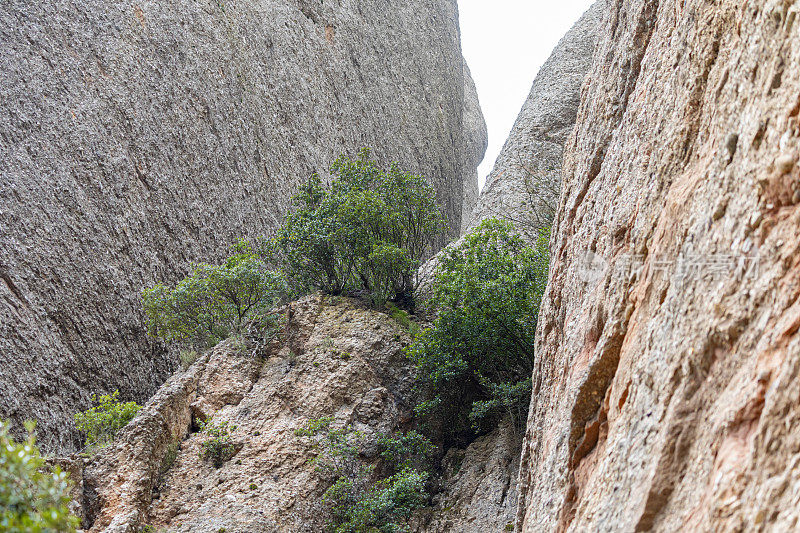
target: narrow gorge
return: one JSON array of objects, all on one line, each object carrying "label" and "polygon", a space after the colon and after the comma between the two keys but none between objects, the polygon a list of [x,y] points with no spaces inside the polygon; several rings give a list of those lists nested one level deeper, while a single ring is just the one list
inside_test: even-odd
[{"label": "narrow gorge", "polygon": [[[0,443],[24,442],[23,421],[36,420],[35,438],[47,462],[69,473],[69,511],[80,521],[78,532],[346,533],[408,531],[413,533],[620,531],[794,531],[800,528],[800,29],[798,0],[596,0],[558,43],[537,74],[520,113],[482,189],[477,175],[487,146],[487,126],[462,49],[457,0],[332,2],[306,0],[181,1],[170,6],[115,0],[102,3],[17,1],[0,5]],[[203,348],[170,338],[149,306],[202,262],[231,269],[274,262],[298,266],[285,279],[276,275],[267,316],[238,317],[237,326]],[[141,405],[102,447],[92,448],[72,417],[93,405],[93,394],[117,392]],[[496,331],[475,331],[475,308],[507,329],[504,317],[515,317],[510,342],[480,343]],[[399,225],[395,210],[411,204],[413,239],[396,229],[367,242],[384,216]],[[508,308],[488,309],[496,294],[477,294],[485,274],[485,285],[509,294]],[[9,526],[16,505],[0,508],[0,531],[40,531]],[[0,462],[0,503],[13,491]],[[512,353],[531,357],[496,371],[504,381],[491,374]],[[469,352],[490,363],[464,374]],[[296,280],[300,271],[324,270],[317,283]],[[295,239],[309,256],[280,247]],[[513,395],[524,391],[521,420]],[[378,195],[393,190],[398,205]]]}]

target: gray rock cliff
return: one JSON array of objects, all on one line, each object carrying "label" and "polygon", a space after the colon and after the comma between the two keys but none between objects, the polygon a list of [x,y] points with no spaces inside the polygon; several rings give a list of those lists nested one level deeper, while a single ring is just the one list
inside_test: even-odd
[{"label": "gray rock cliff", "polygon": [[538,72],[529,94],[478,199],[466,227],[470,229],[489,217],[505,218],[515,222],[534,221],[532,230],[548,225],[558,200],[563,147],[575,123],[584,78],[591,65],[599,24],[602,19],[603,4],[602,0],[593,5],[575,24],[561,40]]},{"label": "gray rock cliff", "polygon": [[77,443],[70,424],[73,411],[87,406],[91,391],[120,389],[123,396],[145,401],[174,369],[174,362],[144,335],[138,300],[139,289],[158,280],[175,280],[195,260],[217,260],[236,237],[256,236],[275,226],[297,183],[314,171],[324,171],[336,155],[369,145],[383,162],[393,160],[432,179],[454,235],[460,230],[464,191],[470,191],[485,144],[485,127],[461,53],[455,0],[388,3],[376,0],[338,3],[297,0],[259,0],[156,3],[125,0],[86,2],[9,0],[0,6],[0,327],[0,415],[17,423],[29,418],[38,419],[40,442],[48,449],[72,449]]}]

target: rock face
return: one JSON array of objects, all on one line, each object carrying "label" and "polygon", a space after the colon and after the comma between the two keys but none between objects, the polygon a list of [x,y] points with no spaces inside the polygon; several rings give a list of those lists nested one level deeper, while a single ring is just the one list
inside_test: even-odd
[{"label": "rock face", "polygon": [[576,129],[566,145],[562,192],[552,243],[551,279],[541,316],[533,396],[521,467],[518,531],[792,531],[800,518],[800,184],[800,26],[797,21],[800,4],[793,0],[694,2],[656,0],[612,0],[579,110]]},{"label": "rock face", "polygon": [[[91,532],[126,533],[148,525],[159,531],[192,532],[224,531],[232,533],[323,531],[324,521],[316,504],[331,482],[310,461],[318,453],[310,443],[294,434],[312,418],[335,417],[334,426],[350,424],[371,442],[380,434],[409,428],[413,421],[413,373],[401,349],[411,341],[408,333],[390,316],[366,308],[355,299],[311,296],[291,304],[283,333],[268,345],[257,350],[246,340],[229,339],[199,359],[192,367],[171,377],[129,425],[122,430],[114,443],[92,458],[63,461],[79,488],[74,494],[76,511]],[[479,438],[464,450],[449,449],[442,462],[441,488],[430,507],[418,512],[412,521],[413,531],[421,533],[481,533],[501,530],[513,520],[517,497],[514,475],[519,467],[518,436],[510,427],[502,426],[493,433]],[[199,420],[236,425],[233,435],[236,454],[218,469],[198,457],[205,434],[196,431]],[[372,460],[367,449],[364,460]]]},{"label": "rock face", "polygon": [[449,449],[442,461],[442,492],[434,496],[434,501],[431,507],[422,511],[416,530],[420,533],[487,533],[508,531],[513,528],[517,502],[517,476],[520,454],[520,434],[507,424],[503,424],[493,432],[478,438],[465,449]]},{"label": "rock face", "polygon": [[[363,308],[357,301],[310,296],[292,304],[282,338],[254,355],[232,340],[224,342],[185,371],[172,377],[111,446],[87,463],[83,475],[85,515],[92,531],[127,532],[146,525],[177,532],[202,532],[224,530],[231,533],[322,531],[322,520],[313,505],[328,485],[310,461],[316,452],[293,432],[305,426],[309,419],[332,415],[336,424],[349,424],[366,435],[394,430],[411,415],[413,406],[407,404],[413,379],[401,348],[409,343],[408,333],[387,315]],[[191,431],[202,418],[215,423],[226,421],[237,427],[233,433],[236,455],[217,469],[198,457],[204,434]],[[162,468],[169,444],[180,443],[179,451],[169,467]]]},{"label": "rock face", "polygon": [[562,39],[537,74],[529,95],[482,191],[466,227],[470,229],[489,217],[500,217],[523,223],[519,225],[522,229],[537,230],[550,224],[558,200],[563,146],[574,125],[580,101],[582,83],[591,63],[599,24],[602,19],[603,4],[602,0],[591,7]]},{"label": "rock face", "polygon": [[476,167],[485,146],[485,129],[472,82],[461,57],[455,0],[413,1],[390,6],[375,0],[345,3],[261,0],[159,3],[116,0],[105,2],[11,1],[0,6],[0,140],[0,394],[0,416],[18,423],[27,418],[38,419],[41,444],[50,450],[69,450],[77,444],[70,420],[73,412],[86,407],[91,391],[120,389],[123,397],[145,400],[174,368],[174,361],[144,336],[138,298],[141,288],[158,280],[175,280],[193,261],[218,259],[235,238],[259,235],[274,227],[296,185],[313,171],[324,171],[336,155],[370,145],[381,161],[395,160],[431,179],[455,235],[461,226],[464,190],[473,191]]},{"label": "rock face", "polygon": [[476,169],[472,176],[465,176],[464,183],[464,197],[461,224],[462,232],[469,227],[473,210],[476,204],[479,192],[478,173],[477,168],[482,161],[487,148],[488,138],[487,128],[477,96],[477,91],[469,70],[465,63],[464,73],[465,85],[464,96],[465,102],[463,118],[463,131],[469,136],[466,140],[467,152],[466,168]]}]

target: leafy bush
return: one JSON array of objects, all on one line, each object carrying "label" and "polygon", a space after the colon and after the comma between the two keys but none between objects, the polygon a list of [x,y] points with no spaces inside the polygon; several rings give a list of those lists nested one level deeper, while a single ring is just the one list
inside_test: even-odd
[{"label": "leafy bush", "polygon": [[534,247],[529,246],[515,233],[509,221],[486,220],[458,246],[449,249],[443,254],[435,276],[434,291],[431,304],[439,312],[431,327],[420,333],[406,352],[418,368],[418,381],[426,399],[418,408],[418,412],[428,416],[434,427],[445,439],[469,440],[475,431],[489,428],[504,414],[509,415],[518,427],[525,421],[531,388],[531,375],[534,359],[534,338],[540,304],[547,280],[548,262],[547,239],[543,234]]},{"label": "leafy bush", "polygon": [[237,430],[237,425],[230,426],[226,420],[218,424],[213,424],[205,422],[201,422],[200,427],[202,432],[207,436],[201,443],[200,459],[210,460],[215,468],[219,468],[235,454],[235,446],[231,436],[231,432]]},{"label": "leafy bush", "polygon": [[329,506],[332,518],[329,522],[329,530],[335,533],[361,533],[384,532],[388,533],[410,531],[408,522],[414,510],[424,507],[429,499],[424,487],[430,474],[408,468],[388,478],[379,480],[365,489],[349,478],[341,477],[328,489],[323,497],[323,502]]},{"label": "leafy bush", "polygon": [[425,506],[429,498],[425,487],[429,474],[414,467],[432,453],[433,445],[417,433],[413,432],[401,436],[384,435],[378,438],[378,442],[385,473],[377,476],[376,464],[367,464],[360,456],[360,450],[367,444],[365,435],[347,426],[335,429],[331,427],[333,418],[322,418],[309,421],[308,427],[296,431],[296,436],[313,438],[319,453],[314,460],[318,470],[330,476],[333,482],[323,495],[320,503],[327,518],[327,530],[334,533],[360,533],[409,531],[408,521],[414,510]]},{"label": "leafy bush", "polygon": [[135,402],[120,402],[119,397],[119,391],[115,391],[112,395],[92,395],[92,402],[96,405],[85,411],[74,414],[74,418],[77,429],[85,435],[87,447],[102,447],[112,442],[117,432],[131,421],[142,407]]},{"label": "leafy bush", "polygon": [[258,323],[267,331],[274,329],[279,318],[271,311],[286,291],[285,281],[279,273],[269,270],[251,245],[241,240],[233,249],[233,254],[221,265],[199,264],[194,266],[190,274],[173,288],[160,284],[143,291],[142,298],[149,334],[167,341],[186,341],[199,347],[210,347],[231,334],[240,331],[245,322]]},{"label": "leafy bush", "polygon": [[198,359],[200,354],[195,350],[181,350],[179,354],[179,358],[181,363],[181,369],[186,370],[192,366]]},{"label": "leafy bush", "polygon": [[29,435],[25,442],[17,443],[8,433],[8,426],[0,420],[0,530],[11,533],[74,532],[79,520],[68,512],[69,488],[68,476],[57,467],[50,469],[45,466],[45,461],[40,455],[33,436],[34,423],[27,424]]},{"label": "leafy bush", "polygon": [[314,287],[335,295],[350,291],[365,290],[378,303],[391,299],[409,298],[414,288],[414,277],[421,260],[436,236],[445,230],[445,220],[436,203],[434,190],[422,177],[401,171],[395,163],[386,171],[371,160],[369,151],[364,148],[356,159],[341,156],[332,166],[333,182],[326,187],[316,175],[301,187],[294,199],[295,210],[287,216],[271,244],[271,251],[284,266],[285,273],[299,293]]},{"label": "leafy bush", "polygon": [[395,435],[386,434],[379,437],[378,442],[381,458],[386,462],[389,469],[394,472],[414,467],[419,468],[423,465],[427,466],[430,459],[434,456],[436,449],[434,445],[420,433],[412,430],[406,433]]}]

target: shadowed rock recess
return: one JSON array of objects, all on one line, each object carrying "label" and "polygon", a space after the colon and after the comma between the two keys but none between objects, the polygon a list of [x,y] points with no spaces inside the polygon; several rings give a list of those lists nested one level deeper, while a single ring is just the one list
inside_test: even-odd
[{"label": "shadowed rock recess", "polygon": [[373,0],[346,3],[256,0],[152,3],[125,1],[86,2],[9,0],[0,6],[0,271],[0,415],[18,424],[29,417],[38,421],[40,443],[48,450],[71,450],[78,444],[71,423],[72,412],[87,406],[91,391],[120,389],[122,396],[145,401],[175,368],[175,362],[144,335],[138,293],[157,280],[174,281],[194,260],[217,261],[235,238],[261,235],[275,226],[297,184],[314,171],[324,171],[338,154],[369,146],[383,163],[392,160],[431,179],[454,236],[460,230],[465,191],[474,199],[477,167],[485,148],[485,127],[472,82],[461,55],[455,0],[397,2],[391,5]]},{"label": "shadowed rock recess", "polygon": [[553,234],[550,282],[539,324],[533,396],[520,473],[518,531],[795,531],[800,517],[800,285],[800,27],[796,0],[739,1],[613,0],[606,17],[582,97],[576,128],[565,148],[563,188]]}]

